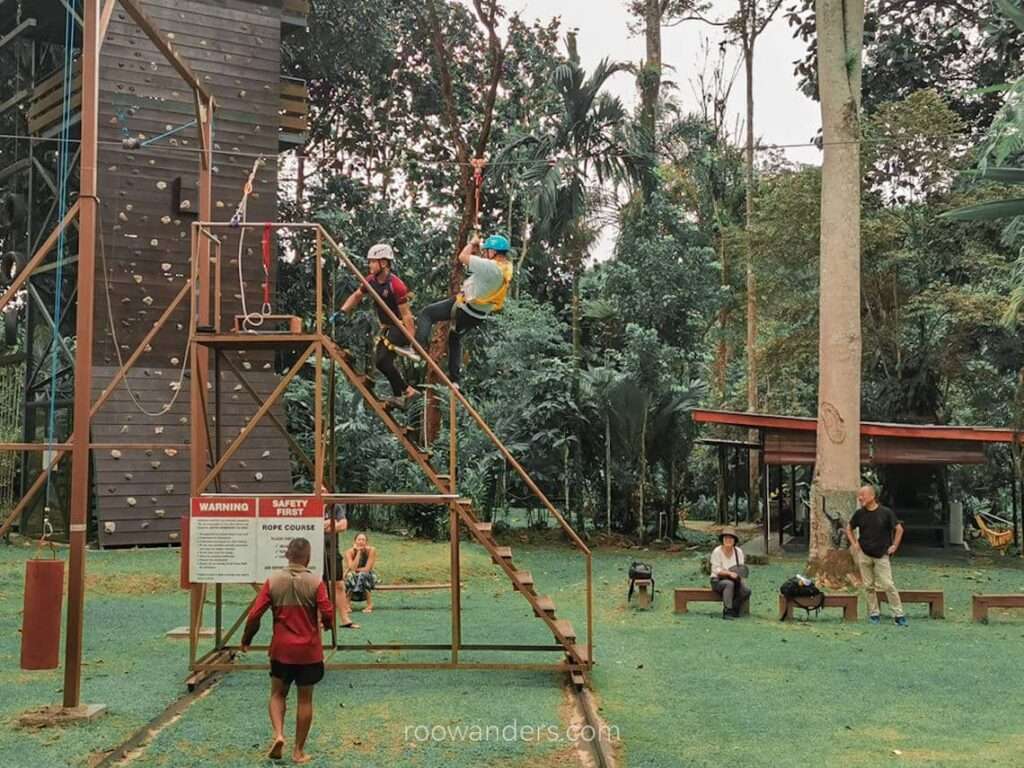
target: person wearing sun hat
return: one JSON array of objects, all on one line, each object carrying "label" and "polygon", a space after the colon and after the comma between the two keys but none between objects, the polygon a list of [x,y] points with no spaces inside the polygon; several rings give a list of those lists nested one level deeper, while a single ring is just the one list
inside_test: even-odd
[{"label": "person wearing sun hat", "polygon": [[731,527],[724,527],[718,534],[720,545],[713,550],[710,558],[711,588],[722,596],[723,608],[723,619],[729,620],[739,617],[741,607],[750,597],[751,591],[746,582],[747,568],[743,551],[738,545],[739,539],[736,530]]}]

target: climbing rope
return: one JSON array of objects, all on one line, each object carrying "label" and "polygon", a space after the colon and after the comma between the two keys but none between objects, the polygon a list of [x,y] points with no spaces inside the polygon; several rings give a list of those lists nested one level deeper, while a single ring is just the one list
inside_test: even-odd
[{"label": "climbing rope", "polygon": [[[100,252],[108,325],[119,366],[123,369],[125,365],[117,332],[112,306],[105,243],[103,234],[104,230],[102,212],[103,206],[98,204],[98,227]],[[125,374],[123,381],[131,401],[140,412],[151,418],[156,418],[164,415],[172,409],[184,389],[183,385],[188,362],[188,339],[180,358],[181,366],[176,384],[172,384],[173,396],[159,411],[152,411],[147,410],[141,399],[132,388],[128,376]]]},{"label": "climbing rope", "polygon": [[[78,0],[66,3],[65,24],[62,116],[58,152],[58,190],[57,213],[59,221],[63,221],[68,211],[68,185],[71,169],[69,153],[69,139],[71,116],[71,96],[73,76],[75,17]],[[52,332],[55,337],[51,346],[49,401],[47,420],[47,444],[55,443],[59,345],[57,341],[63,319],[63,271],[65,250],[67,245],[66,226],[59,233],[56,251],[56,259],[53,322]],[[48,503],[52,496],[52,471],[55,455],[47,451],[44,455],[46,478],[45,498]],[[30,340],[26,340],[27,347]]]},{"label": "climbing rope", "polygon": [[[262,325],[266,316],[272,314],[270,299],[270,287],[271,227],[266,225],[263,231],[263,269],[264,273],[263,294],[264,301],[260,311],[250,313],[247,309],[243,263],[245,237],[247,228],[241,226],[237,259],[239,289],[243,319],[242,327],[256,328]],[[242,197],[230,222],[232,226],[238,227],[247,221],[247,209],[249,198],[253,194],[255,178],[258,171],[266,162],[261,154],[255,161],[244,187]]]}]

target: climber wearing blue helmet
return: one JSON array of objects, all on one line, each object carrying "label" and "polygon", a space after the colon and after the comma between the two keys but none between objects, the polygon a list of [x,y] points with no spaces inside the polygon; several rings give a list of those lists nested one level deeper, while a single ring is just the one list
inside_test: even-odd
[{"label": "climber wearing blue helmet", "polygon": [[470,274],[457,295],[428,305],[420,313],[417,320],[416,339],[424,348],[428,345],[433,323],[450,321],[448,340],[448,360],[449,378],[457,386],[460,380],[462,337],[466,331],[477,326],[489,315],[502,309],[513,274],[513,267],[508,258],[510,247],[508,239],[500,235],[492,235],[482,242],[475,236],[463,249],[458,258]]}]

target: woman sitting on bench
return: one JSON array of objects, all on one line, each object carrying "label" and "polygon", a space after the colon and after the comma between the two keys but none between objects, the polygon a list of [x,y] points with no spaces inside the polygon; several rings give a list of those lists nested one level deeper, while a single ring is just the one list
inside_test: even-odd
[{"label": "woman sitting on bench", "polygon": [[744,555],[738,544],[738,536],[735,529],[726,527],[719,534],[720,545],[713,550],[710,560],[711,588],[722,596],[723,608],[723,619],[729,620],[739,617],[742,604],[750,599],[751,591],[745,580],[748,573]]},{"label": "woman sitting on bench", "polygon": [[356,536],[353,547],[345,551],[345,586],[347,594],[352,602],[360,602],[365,600],[366,606],[362,613],[369,613],[373,611],[371,593],[376,586],[378,579],[376,574],[373,570],[376,560],[376,549],[368,544],[368,539],[366,533],[360,533]]}]

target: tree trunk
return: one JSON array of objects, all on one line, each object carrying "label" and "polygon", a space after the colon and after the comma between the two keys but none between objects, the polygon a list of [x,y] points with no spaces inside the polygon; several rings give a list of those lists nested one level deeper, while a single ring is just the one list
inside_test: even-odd
[{"label": "tree trunk", "polygon": [[[743,51],[746,81],[746,136],[745,159],[745,230],[746,274],[746,348],[747,370],[747,410],[754,413],[758,408],[757,335],[757,298],[752,235],[751,231],[754,207],[754,155],[755,147],[753,82],[754,72],[754,53],[757,34],[757,16],[758,0],[752,0],[745,6],[746,14],[744,20]],[[759,488],[759,464],[756,451],[751,451],[751,459],[749,463],[750,487]],[[755,520],[760,503],[759,494],[758,500],[748,506],[748,520]],[[751,431],[749,437],[752,443],[759,440],[757,431]]]},{"label": "tree trunk", "polygon": [[612,488],[611,465],[611,438],[610,413],[606,409],[605,420],[605,452],[606,496],[606,505],[607,531],[610,535],[612,528]]},{"label": "tree trunk", "polygon": [[[662,69],[662,44],[661,37],[662,15],[662,0],[645,0],[644,14],[646,46],[646,59],[639,78],[641,95],[641,124],[651,156],[656,160],[657,152],[657,117]],[[654,189],[650,179],[644,181],[644,198],[649,198]]]},{"label": "tree trunk", "polygon": [[640,442],[640,468],[639,491],[639,521],[638,525],[639,539],[641,545],[645,543],[646,537],[644,508],[645,502],[645,482],[647,465],[646,456],[647,409],[645,408],[642,422]]},{"label": "tree trunk", "polygon": [[861,326],[860,313],[860,132],[859,121],[864,11],[864,0],[816,0],[818,39],[818,77],[823,129],[824,157],[822,172],[819,312],[819,376],[816,466],[812,489],[808,570],[830,587],[856,581],[854,562],[847,551],[833,548],[833,524],[827,515],[847,521],[855,509],[860,475]]}]

